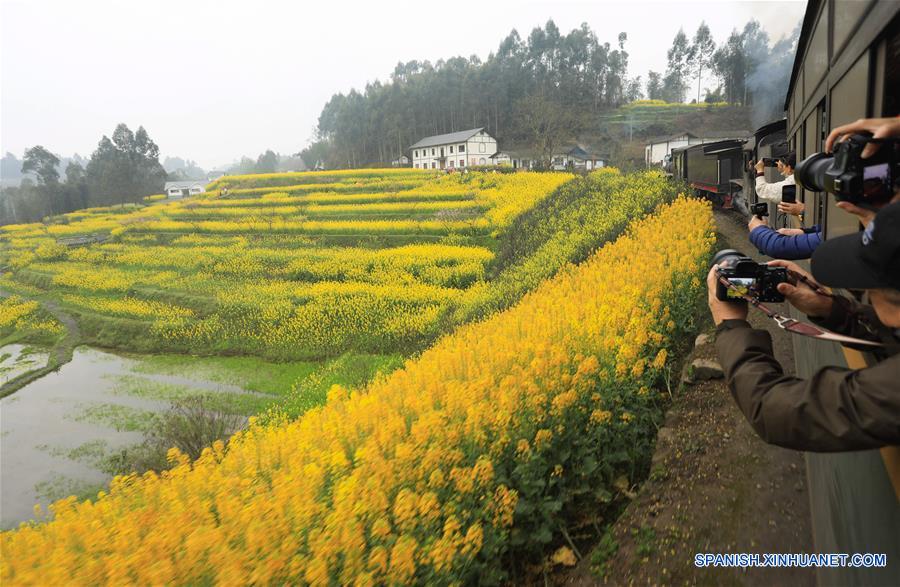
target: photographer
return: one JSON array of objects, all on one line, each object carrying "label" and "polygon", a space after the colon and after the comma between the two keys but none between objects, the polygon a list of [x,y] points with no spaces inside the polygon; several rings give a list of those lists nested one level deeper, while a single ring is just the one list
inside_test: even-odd
[{"label": "photographer", "polygon": [[[794,167],[796,163],[796,155],[792,150],[778,159],[776,163],[777,170],[786,178],[779,182],[771,183],[767,182],[764,175],[765,167],[764,159],[757,161],[755,165],[756,175],[755,181],[757,198],[761,201],[780,203],[782,198],[782,188],[787,185],[795,185],[794,171]],[[798,215],[802,213],[802,204],[794,205],[781,211],[786,213]]]},{"label": "photographer", "polygon": [[[774,356],[769,332],[751,328],[747,320],[748,304],[719,300],[716,294],[718,276],[715,266],[708,275],[709,304],[717,330],[716,346],[732,393],[738,405],[758,434],[767,442],[793,449],[824,452],[871,449],[900,443],[900,354],[896,354],[871,367],[859,370],[825,366],[808,379],[786,376]],[[846,335],[895,344],[900,342],[900,204],[894,203],[881,210],[865,233],[846,236],[824,242],[812,257],[813,277],[826,286],[866,290],[873,305],[866,306],[849,299],[825,297],[800,280],[779,284],[777,289],[793,305],[824,326]],[[788,268],[803,276],[808,277],[797,265],[784,261],[772,261],[770,265]]]}]

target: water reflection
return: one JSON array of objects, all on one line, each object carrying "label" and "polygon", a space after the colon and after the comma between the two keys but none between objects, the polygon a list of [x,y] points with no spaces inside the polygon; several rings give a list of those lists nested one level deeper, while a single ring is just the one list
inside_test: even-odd
[{"label": "water reflection", "polygon": [[[109,474],[101,470],[100,463],[105,455],[141,441],[143,430],[155,414],[166,410],[173,400],[191,393],[223,392],[237,396],[242,389],[235,386],[168,375],[138,374],[133,370],[140,361],[88,348],[77,348],[71,361],[60,369],[24,387],[12,395],[0,400],[0,526],[7,529],[33,517],[34,504],[41,503],[44,507],[54,500],[71,494],[92,495],[109,481]],[[0,354],[22,352],[10,345],[0,350]]]}]

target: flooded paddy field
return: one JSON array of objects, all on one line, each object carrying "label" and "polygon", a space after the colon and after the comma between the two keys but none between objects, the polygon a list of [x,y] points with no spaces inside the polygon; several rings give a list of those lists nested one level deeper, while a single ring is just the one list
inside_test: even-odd
[{"label": "flooded paddy field", "polygon": [[[182,413],[186,419],[216,413],[231,431],[246,424],[246,417],[267,412],[272,407],[288,418],[322,403],[331,385],[360,386],[379,373],[386,373],[400,366],[403,358],[398,354],[379,355],[348,353],[328,360],[275,363],[248,356],[121,355],[86,347],[77,347],[69,363],[0,400],[0,528],[7,529],[34,518],[36,504],[40,504],[45,514],[48,504],[73,494],[82,500],[95,497],[114,475],[165,467],[164,449],[176,445],[160,434],[161,420],[192,401],[202,401],[202,410]],[[43,365],[49,353],[38,348],[12,344],[0,348],[0,380]],[[154,440],[155,460],[148,461],[147,444]]]},{"label": "flooded paddy field", "polygon": [[[224,380],[241,380],[221,365],[203,367],[204,359],[196,359],[200,369],[176,369],[192,375],[187,377],[171,373],[180,360],[163,357],[126,357],[88,348],[77,348],[72,360],[59,370],[33,382],[0,401],[0,527],[8,528],[33,517],[35,505],[39,503],[45,507],[54,500],[71,495],[91,497],[104,488],[123,463],[117,462],[128,448],[139,445],[154,422],[154,416],[166,411],[177,401],[202,395],[209,398],[216,409],[240,417],[262,411],[278,397],[273,391],[255,391]],[[5,359],[0,366],[16,371],[12,376],[46,361],[46,354],[32,352],[27,360],[17,359],[25,349],[20,345],[9,345],[0,350]],[[256,360],[261,380],[277,379],[277,369]],[[251,381],[254,388],[267,387],[259,381]]]}]

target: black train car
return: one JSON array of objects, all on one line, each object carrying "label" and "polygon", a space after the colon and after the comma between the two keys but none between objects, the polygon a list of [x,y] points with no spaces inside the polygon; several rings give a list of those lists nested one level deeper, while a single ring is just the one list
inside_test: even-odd
[{"label": "black train car", "polygon": [[[831,128],[865,117],[896,116],[900,113],[900,1],[865,1],[809,0],[785,104],[787,115],[787,137],[799,160],[823,149],[824,140]],[[900,448],[890,447],[880,450],[830,454],[808,453],[806,457],[816,551],[828,553],[885,553],[888,565],[887,569],[846,568],[819,568],[819,584],[866,585],[900,585]],[[835,345],[795,335],[793,339],[798,376],[807,377],[827,365],[865,366],[873,361],[870,356]],[[798,190],[798,199],[806,204],[805,225],[822,224],[826,239],[861,230],[856,217],[837,209],[833,195]]]},{"label": "black train car", "polygon": [[682,180],[690,186],[697,195],[703,196],[729,204],[736,188],[733,180],[739,178],[741,173],[741,147],[744,141],[734,140],[726,140],[680,148],[672,150],[672,173],[674,178]]}]

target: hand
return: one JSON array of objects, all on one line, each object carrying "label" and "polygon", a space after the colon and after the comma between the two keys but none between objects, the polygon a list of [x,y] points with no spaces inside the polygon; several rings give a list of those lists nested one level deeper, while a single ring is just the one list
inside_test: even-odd
[{"label": "hand", "polygon": [[764,161],[761,159],[757,161],[755,165],[755,169],[757,173],[761,173],[764,172],[765,167],[764,165]]},{"label": "hand", "polygon": [[[861,224],[865,227],[870,223],[877,213],[877,211],[859,207],[849,202],[842,201],[835,204],[841,209],[849,213],[856,215],[860,220]],[[877,208],[879,208],[892,203],[900,202],[900,193],[896,193],[890,201]]]},{"label": "hand", "polygon": [[750,232],[761,226],[767,226],[767,222],[763,219],[758,216],[753,215],[748,224],[748,228]]},{"label": "hand", "polygon": [[802,202],[788,203],[784,202],[780,202],[777,206],[778,211],[787,214],[798,216],[802,214],[805,210],[805,206]]},{"label": "hand", "polygon": [[[789,303],[808,316],[815,317],[825,317],[830,314],[833,302],[832,298],[817,293],[805,283],[789,276],[789,282],[780,284],[776,287]],[[773,260],[766,264],[770,266],[783,267],[812,280],[812,276],[801,268],[795,263],[784,260]]]},{"label": "hand", "polygon": [[727,319],[737,319],[746,320],[748,313],[748,307],[747,303],[740,301],[728,302],[719,300],[716,295],[718,281],[717,270],[717,266],[713,266],[709,272],[707,277],[708,295],[708,304],[716,327],[723,321]]},{"label": "hand", "polygon": [[780,234],[786,236],[798,236],[804,234],[804,232],[802,229],[792,228],[781,228],[776,231]]},{"label": "hand", "polygon": [[[861,132],[871,132],[874,138],[882,138],[900,136],[900,117],[861,119],[854,122],[834,128],[826,139],[825,146],[825,151],[831,153],[834,144],[840,137],[841,141],[845,135]],[[864,149],[861,155],[862,158],[866,158],[874,154],[880,146],[869,142]]]},{"label": "hand", "polygon": [[859,207],[847,201],[842,201],[837,203],[837,207],[849,213],[857,216],[864,227],[867,227],[868,225],[876,215],[876,211]]}]

